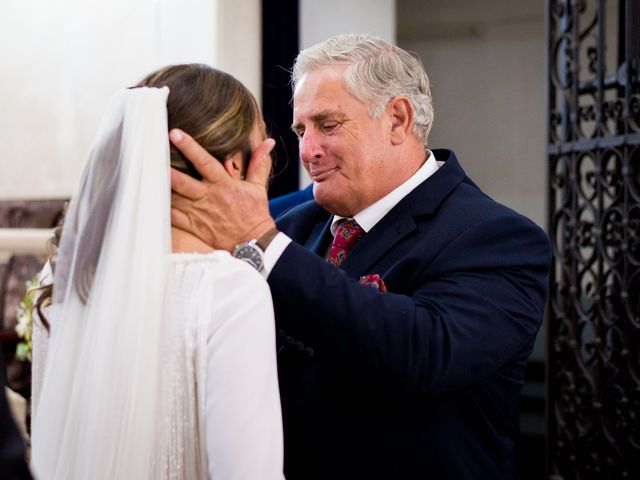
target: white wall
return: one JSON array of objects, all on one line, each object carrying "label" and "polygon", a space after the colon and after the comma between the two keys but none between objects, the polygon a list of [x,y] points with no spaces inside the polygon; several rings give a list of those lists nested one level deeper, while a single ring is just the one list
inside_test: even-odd
[{"label": "white wall", "polygon": [[260,0],[231,1],[227,0],[112,0],[105,2],[86,0],[31,0],[22,2],[5,2],[0,20],[0,119],[0,200],[67,197],[74,191],[105,104],[114,91],[132,84],[154,69],[170,63],[203,62],[225,69],[245,82],[256,94],[260,86]]}]

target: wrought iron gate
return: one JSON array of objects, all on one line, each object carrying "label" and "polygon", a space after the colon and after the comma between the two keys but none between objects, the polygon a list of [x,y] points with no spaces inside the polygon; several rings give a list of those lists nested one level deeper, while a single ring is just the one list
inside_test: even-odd
[{"label": "wrought iron gate", "polygon": [[640,0],[547,0],[548,123],[549,225],[556,256],[551,278],[549,318],[547,334],[548,475],[549,479],[640,479]]}]

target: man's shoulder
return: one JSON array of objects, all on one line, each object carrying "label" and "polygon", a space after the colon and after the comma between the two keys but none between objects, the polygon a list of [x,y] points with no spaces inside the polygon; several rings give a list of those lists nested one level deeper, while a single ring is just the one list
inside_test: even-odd
[{"label": "man's shoulder", "polygon": [[446,213],[447,221],[459,221],[463,223],[473,223],[497,217],[508,217],[520,222],[534,224],[531,220],[509,207],[495,200],[481,189],[466,173],[458,161],[453,151],[444,149],[432,150],[437,160],[442,163],[437,172],[420,185],[416,190],[416,194],[412,201],[418,204],[422,203],[424,198],[435,196],[436,200],[432,202],[437,205],[436,212]]},{"label": "man's shoulder", "polygon": [[504,221],[510,221],[538,229],[542,229],[537,225],[532,220],[508,206],[497,201],[483,191],[473,182],[467,177],[459,186],[456,191],[443,205],[443,210],[450,216],[455,211],[455,217],[458,221],[473,224],[488,221],[500,219]]},{"label": "man's shoulder", "polygon": [[548,238],[543,229],[525,216],[492,198],[467,176],[451,150],[434,151],[438,160],[444,162],[439,169],[412,192],[388,214],[399,217],[411,212],[419,229],[428,232],[431,243],[436,243],[440,240],[445,241],[441,248],[459,238],[464,239],[468,235],[479,235],[486,239],[504,245],[512,245],[515,238],[521,235],[535,240],[540,245],[546,249],[548,244]]}]

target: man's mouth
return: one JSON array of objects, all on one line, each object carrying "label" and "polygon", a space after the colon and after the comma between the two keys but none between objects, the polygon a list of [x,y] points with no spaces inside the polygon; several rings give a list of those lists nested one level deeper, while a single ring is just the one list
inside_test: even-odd
[{"label": "man's mouth", "polygon": [[327,178],[334,172],[338,169],[337,167],[333,167],[333,168],[324,169],[322,170],[316,171],[311,174],[311,176],[314,182],[321,182]]}]

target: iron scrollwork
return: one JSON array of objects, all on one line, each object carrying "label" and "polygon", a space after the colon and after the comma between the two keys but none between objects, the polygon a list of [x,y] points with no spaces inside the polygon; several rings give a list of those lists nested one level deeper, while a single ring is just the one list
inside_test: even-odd
[{"label": "iron scrollwork", "polygon": [[547,150],[549,178],[549,226],[556,254],[550,281],[549,321],[547,327],[548,443],[548,479],[611,479],[640,478],[640,32],[640,2],[633,0],[548,0],[548,127]]}]

